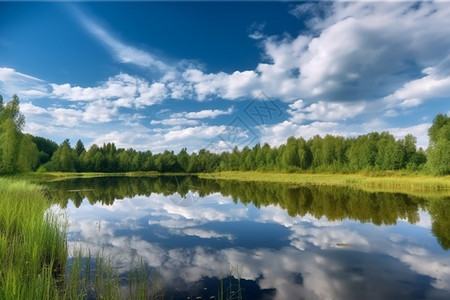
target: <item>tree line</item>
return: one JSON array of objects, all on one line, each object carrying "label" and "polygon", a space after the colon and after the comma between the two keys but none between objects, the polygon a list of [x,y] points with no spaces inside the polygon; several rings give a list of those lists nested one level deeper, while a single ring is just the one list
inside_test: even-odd
[{"label": "tree line", "polygon": [[273,147],[266,143],[262,145],[258,143],[252,147],[235,148],[221,153],[213,153],[206,149],[188,154],[186,147],[177,153],[168,150],[155,154],[150,151],[137,151],[133,149],[117,148],[114,143],[99,145],[93,144],[87,150],[80,139],[73,147],[68,138],[59,145],[49,139],[22,133],[25,120],[19,109],[19,100],[17,96],[13,96],[12,100],[5,105],[0,95],[0,174],[7,174],[32,171],[94,172],[120,172],[143,171],[196,173],[220,171],[248,171],[252,170],[297,172],[302,171],[325,172],[356,172],[368,170],[382,171],[387,170],[400,170],[404,169],[442,175],[450,174],[450,117],[440,114],[436,116],[429,130],[429,146],[426,150],[416,147],[416,138],[410,134],[401,139],[397,139],[388,132],[374,132],[354,137],[347,138],[340,136],[327,135],[323,137],[317,135],[310,139],[289,137],[286,142],[278,147]]}]

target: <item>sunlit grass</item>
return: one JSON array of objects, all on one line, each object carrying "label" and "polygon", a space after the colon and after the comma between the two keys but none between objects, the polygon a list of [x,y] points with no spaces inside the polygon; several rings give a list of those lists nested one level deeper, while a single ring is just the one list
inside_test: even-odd
[{"label": "sunlit grass", "polygon": [[299,184],[331,185],[342,186],[350,186],[361,189],[403,192],[418,194],[438,194],[441,196],[450,195],[450,176],[444,176],[440,177],[397,172],[369,172],[354,174],[311,173],[287,173],[265,172],[242,172],[236,171],[234,172],[222,172],[206,174],[197,174],[201,178],[219,179],[247,181],[280,182],[280,183]]}]

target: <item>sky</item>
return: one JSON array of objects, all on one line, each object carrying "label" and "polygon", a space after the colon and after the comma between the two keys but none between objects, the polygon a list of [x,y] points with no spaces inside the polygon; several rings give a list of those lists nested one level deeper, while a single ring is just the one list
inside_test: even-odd
[{"label": "sky", "polygon": [[375,131],[389,131],[398,139],[412,133],[417,139],[417,146],[428,147],[427,131],[437,113],[450,114],[450,1],[412,2],[407,1],[381,2],[356,1],[352,2],[156,2],[82,2],[0,2],[0,93],[7,102],[15,93],[20,97],[22,113],[27,117],[24,132],[50,139],[60,143],[68,137],[73,146],[79,138],[86,146],[114,142],[117,147],[162,152],[166,149],[177,152],[186,147],[189,153],[205,148],[214,152],[229,151],[234,147],[252,146],[258,142],[278,146],[291,136],[308,138],[329,134],[351,137]]}]

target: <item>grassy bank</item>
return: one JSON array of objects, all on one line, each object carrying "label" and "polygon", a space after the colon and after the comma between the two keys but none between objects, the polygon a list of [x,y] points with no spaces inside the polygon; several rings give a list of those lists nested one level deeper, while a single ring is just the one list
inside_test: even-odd
[{"label": "grassy bank", "polygon": [[109,258],[100,254],[95,257],[82,255],[82,251],[89,253],[89,249],[80,249],[74,254],[72,259],[68,262],[68,249],[66,239],[66,222],[59,216],[48,210],[50,203],[44,195],[42,187],[21,178],[0,178],[0,299],[85,299],[89,298],[104,299],[160,299],[162,292],[159,282],[149,281],[143,263],[131,266],[128,287],[122,287],[118,273],[115,271]]},{"label": "grassy bank", "polygon": [[363,189],[373,189],[390,191],[427,192],[431,191],[436,192],[441,192],[444,194],[450,194],[450,176],[437,177],[424,175],[408,174],[393,172],[377,172],[369,173],[347,174],[315,173],[287,173],[265,172],[244,172],[237,171],[233,172],[223,172],[204,174],[198,174],[199,178],[250,181],[277,182],[283,183],[298,184],[330,185],[347,186]]},{"label": "grassy bank", "polygon": [[0,299],[53,299],[58,298],[58,285],[65,271],[67,258],[66,236],[63,223],[53,213],[46,213],[49,204],[40,187],[21,180],[0,178]]}]

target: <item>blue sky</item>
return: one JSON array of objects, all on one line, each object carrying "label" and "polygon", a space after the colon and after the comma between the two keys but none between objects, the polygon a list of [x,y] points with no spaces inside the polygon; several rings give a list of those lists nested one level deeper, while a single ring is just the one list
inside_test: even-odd
[{"label": "blue sky", "polygon": [[418,138],[418,146],[426,147],[428,143],[427,130],[437,113],[450,114],[450,2],[323,2],[306,2],[180,2],[172,3],[150,2],[0,3],[0,92],[7,101],[15,93],[21,100],[21,109],[26,117],[25,132],[52,139],[59,143],[69,137],[73,144],[80,138],[87,146],[112,142],[121,147],[160,152],[166,149],[177,151],[186,146],[189,152],[205,148],[215,151],[228,150],[236,145],[241,147],[259,142],[278,146],[290,136],[302,136],[307,139],[317,134],[353,136],[369,132],[387,130],[400,139],[410,132]]}]

